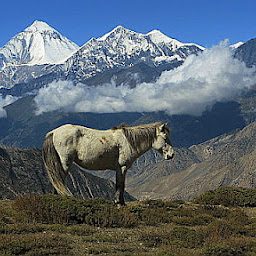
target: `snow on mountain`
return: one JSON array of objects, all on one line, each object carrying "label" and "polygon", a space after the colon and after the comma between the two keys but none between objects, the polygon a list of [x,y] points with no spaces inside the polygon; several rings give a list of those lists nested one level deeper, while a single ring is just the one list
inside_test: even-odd
[{"label": "snow on mountain", "polygon": [[241,42],[238,42],[232,45],[230,45],[231,48],[236,49],[245,43]]},{"label": "snow on mountain", "polygon": [[120,26],[118,26],[111,31],[100,37],[91,39],[80,48],[75,44],[44,22],[40,21],[35,21],[32,25],[12,38],[4,47],[0,48],[0,87],[5,88],[11,88],[15,85],[28,84],[28,88],[35,89],[54,80],[66,79],[83,82],[87,79],[105,71],[111,70],[118,70],[136,65],[142,63],[154,68],[163,64],[168,64],[172,68],[176,67],[182,63],[188,55],[200,53],[204,48],[196,44],[188,43],[190,44],[182,43],[165,35],[158,30],[154,30],[146,34],[138,33]]},{"label": "snow on mountain", "polygon": [[98,73],[113,68],[119,68],[128,67],[143,62],[151,66],[156,66],[168,63],[176,63],[184,60],[188,55],[195,54],[202,51],[204,48],[195,44],[185,44],[180,42],[165,35],[158,30],[154,30],[146,34],[138,33],[131,30],[127,29],[122,26],[118,26],[98,39],[93,38],[86,43],[72,56],[64,63],[65,71],[71,73],[77,72],[78,81],[80,77],[87,78],[93,76]]},{"label": "snow on mountain", "polygon": [[189,46],[193,45],[201,49],[202,50],[206,49],[205,48],[199,45],[192,43],[182,43],[175,39],[173,39],[163,34],[161,31],[157,30],[153,30],[145,35],[149,36],[152,41],[156,44],[166,44],[172,47],[177,49],[183,46]]},{"label": "snow on mountain", "polygon": [[14,36],[4,47],[0,48],[0,68],[3,68],[9,65],[17,65],[26,64],[30,65],[51,64],[56,64],[64,61],[68,57],[74,53],[79,47],[79,46],[60,34],[60,33],[46,23],[41,21],[35,21],[32,25],[27,28],[22,32]]}]

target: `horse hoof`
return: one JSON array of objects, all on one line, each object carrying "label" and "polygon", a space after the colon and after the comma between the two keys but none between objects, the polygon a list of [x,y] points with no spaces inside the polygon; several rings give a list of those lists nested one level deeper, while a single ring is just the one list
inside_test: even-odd
[{"label": "horse hoof", "polygon": [[116,202],[115,200],[115,205],[119,208],[123,206],[125,206],[127,205],[123,202]]}]

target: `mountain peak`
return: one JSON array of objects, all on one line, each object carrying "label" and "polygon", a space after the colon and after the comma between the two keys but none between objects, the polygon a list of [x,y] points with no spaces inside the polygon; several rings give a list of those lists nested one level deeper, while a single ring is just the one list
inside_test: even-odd
[{"label": "mountain peak", "polygon": [[45,22],[37,20],[23,31],[14,36],[4,47],[0,48],[0,69],[5,67],[7,64],[18,65],[24,64],[27,65],[55,64],[63,61],[75,52],[79,47],[74,43],[62,35],[56,30],[50,26]]},{"label": "mountain peak", "polygon": [[147,33],[147,35],[154,34],[164,34],[159,30],[155,29]]},{"label": "mountain peak", "polygon": [[[154,42],[159,43],[161,42],[168,43],[174,40],[174,39],[171,38],[162,33],[160,30],[155,29],[145,35],[149,36],[152,40],[153,39]],[[176,41],[178,42],[177,39]]]},{"label": "mountain peak", "polygon": [[116,27],[111,31],[110,32],[110,33],[117,32],[134,32],[132,31],[131,30],[126,28],[121,25],[119,25]]},{"label": "mountain peak", "polygon": [[110,35],[113,35],[121,33],[123,34],[130,33],[137,33],[133,31],[126,28],[121,25],[119,25],[113,29],[112,30],[96,40],[102,41],[106,40]]},{"label": "mountain peak", "polygon": [[36,32],[51,31],[57,31],[54,29],[45,22],[37,20],[35,20],[32,25],[31,25],[24,30],[27,32]]},{"label": "mountain peak", "polygon": [[126,30],[126,28],[125,28],[121,25],[119,25],[112,30]]}]

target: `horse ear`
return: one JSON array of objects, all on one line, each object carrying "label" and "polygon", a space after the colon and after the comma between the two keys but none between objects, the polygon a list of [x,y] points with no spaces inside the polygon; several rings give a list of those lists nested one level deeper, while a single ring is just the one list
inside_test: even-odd
[{"label": "horse ear", "polygon": [[164,132],[165,130],[165,125],[167,124],[161,124],[159,127],[160,132]]}]

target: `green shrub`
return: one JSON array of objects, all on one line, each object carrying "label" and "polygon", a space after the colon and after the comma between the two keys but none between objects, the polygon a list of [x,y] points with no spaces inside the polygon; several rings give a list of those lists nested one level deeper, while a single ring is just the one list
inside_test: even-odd
[{"label": "green shrub", "polygon": [[221,241],[215,243],[211,245],[205,246],[203,250],[203,255],[206,256],[230,256],[228,255],[236,256],[251,255],[255,255],[255,242],[251,241],[252,240],[247,240],[243,238],[230,238],[229,240]]},{"label": "green shrub", "polygon": [[168,223],[172,222],[172,217],[174,213],[174,211],[181,211],[183,210],[178,208],[182,205],[186,203],[185,202],[181,200],[171,201],[172,202],[167,202],[160,200],[147,200],[142,202],[138,205],[134,205],[129,207],[130,212],[135,215],[137,219],[147,225],[155,225],[161,223]]},{"label": "green shrub", "polygon": [[186,248],[192,248],[197,247],[202,245],[204,241],[203,235],[201,233],[197,232],[193,229],[191,229],[183,227],[175,227],[171,233],[171,244],[174,243],[174,244],[179,243],[180,243],[180,245]]},{"label": "green shrub", "polygon": [[140,222],[145,224],[148,225],[156,225],[162,223],[169,223],[172,221],[171,218],[171,214],[165,210],[160,208],[161,209],[153,208],[154,209],[147,208],[143,206],[136,206],[134,207],[130,207],[130,211]]},{"label": "green shrub", "polygon": [[228,206],[233,207],[231,206],[251,207],[255,207],[256,205],[256,189],[250,189],[231,187],[221,187],[213,191],[209,191],[194,199],[193,202],[196,203],[200,204],[219,205]]},{"label": "green shrub", "polygon": [[186,203],[182,200],[167,201],[157,200],[144,200],[146,201],[142,202],[148,208],[152,209],[153,208],[157,208],[157,209],[161,208],[166,209],[177,208]]},{"label": "green shrub", "polygon": [[13,200],[1,200],[0,209],[0,223],[2,223],[9,224],[14,223],[22,218],[24,221],[25,217],[23,214],[19,213],[18,213],[11,207],[12,201]]},{"label": "green shrub", "polygon": [[159,231],[151,232],[147,234],[143,234],[140,239],[144,244],[145,246],[150,247],[170,246],[171,245],[178,246],[186,248],[194,248],[202,245],[204,241],[203,235],[200,233],[195,231],[195,230],[183,227],[174,227],[173,229],[167,232]]},{"label": "green shrub", "polygon": [[34,233],[41,232],[47,229],[47,228],[42,225],[36,225],[24,223],[18,223],[14,224],[7,224],[9,225],[4,224],[0,224],[0,234],[19,234]]},{"label": "green shrub", "polygon": [[71,246],[70,247],[71,241],[68,239],[58,235],[54,234],[50,234],[44,233],[46,234],[33,234],[15,235],[11,234],[7,235],[0,235],[0,241],[1,239],[0,248],[0,255],[24,255],[22,254],[31,255],[70,255],[69,250],[70,252]]},{"label": "green shrub", "polygon": [[137,219],[127,210],[123,208],[118,209],[112,202],[101,198],[98,198],[85,200],[69,197],[64,197],[56,195],[27,195],[16,199],[13,205],[14,208],[26,214],[32,222],[46,223],[51,224],[88,224],[93,226],[112,227],[130,227],[137,224]]},{"label": "green shrub", "polygon": [[231,210],[229,214],[228,214],[226,218],[227,218],[228,221],[234,225],[241,226],[247,225],[251,223],[251,221],[244,211],[238,208],[237,209]]},{"label": "green shrub", "polygon": [[199,213],[209,215],[215,218],[223,218],[227,217],[231,210],[224,207],[222,207],[214,205],[202,205],[199,209]]},{"label": "green shrub", "polygon": [[179,225],[189,226],[206,225],[212,222],[214,218],[208,215],[196,215],[198,216],[188,217],[176,217],[172,218],[172,222]]},{"label": "green shrub", "polygon": [[108,247],[100,248],[94,247],[96,248],[91,248],[88,250],[88,254],[91,255],[97,255],[108,254],[112,252],[113,251],[109,248]]},{"label": "green shrub", "polygon": [[202,232],[204,235],[205,239],[209,240],[210,241],[218,241],[220,240],[229,238],[231,235],[235,234],[237,229],[235,225],[230,224],[227,220],[215,220],[214,222],[210,223],[207,227],[203,228]]},{"label": "green shrub", "polygon": [[202,233],[203,233],[206,240],[213,241],[220,241],[224,239],[228,239],[230,236],[235,235],[235,236],[246,235],[252,231],[247,227],[250,222],[247,216],[239,209],[237,209],[232,211],[231,212],[227,217],[227,218],[220,219],[216,219],[211,223],[207,226],[202,228]]}]

